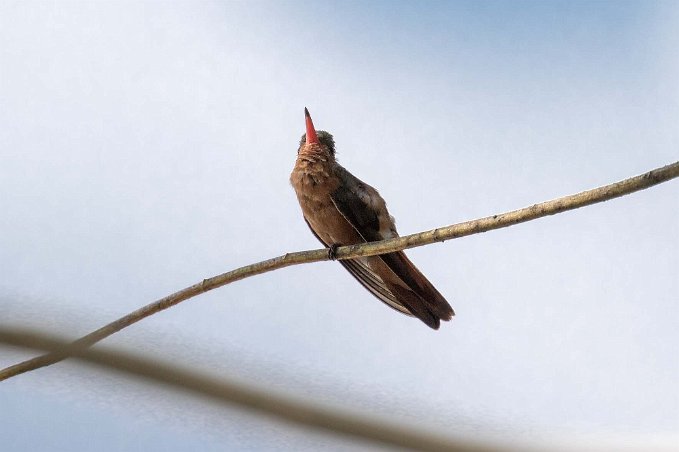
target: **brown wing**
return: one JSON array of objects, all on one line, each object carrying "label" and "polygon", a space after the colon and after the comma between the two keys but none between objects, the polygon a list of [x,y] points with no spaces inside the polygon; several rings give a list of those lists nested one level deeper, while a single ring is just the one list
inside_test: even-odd
[{"label": "brown wing", "polygon": [[[435,329],[439,327],[439,320],[449,320],[454,314],[453,310],[445,299],[407,257],[403,252],[396,252],[368,258],[368,268],[372,273],[394,297],[397,304],[404,306],[413,314],[429,326]],[[353,187],[357,190],[370,190],[374,192],[371,196],[380,196],[372,188],[367,186],[345,170],[342,175],[345,181],[331,196],[333,203],[340,212],[361,236],[366,241],[376,241],[384,239],[379,231],[379,217],[377,212],[370,206],[354,191],[346,187]],[[363,278],[362,284],[367,287]],[[374,295],[374,291],[368,288]]]},{"label": "brown wing", "polygon": [[[356,259],[350,260],[339,260],[340,264],[365,288],[377,298],[388,306],[396,310],[401,313],[411,316],[412,315],[408,309],[398,302],[397,298],[391,293],[384,283],[381,278],[370,269],[365,262]],[[313,234],[324,246],[329,247],[330,244],[324,242],[313,229],[305,217],[305,221]]]}]

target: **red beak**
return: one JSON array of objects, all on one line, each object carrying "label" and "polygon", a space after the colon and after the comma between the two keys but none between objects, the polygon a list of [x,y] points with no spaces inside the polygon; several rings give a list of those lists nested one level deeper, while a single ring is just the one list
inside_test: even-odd
[{"label": "red beak", "polygon": [[306,144],[319,144],[319,142],[316,131],[308,110],[305,106],[306,133]]}]

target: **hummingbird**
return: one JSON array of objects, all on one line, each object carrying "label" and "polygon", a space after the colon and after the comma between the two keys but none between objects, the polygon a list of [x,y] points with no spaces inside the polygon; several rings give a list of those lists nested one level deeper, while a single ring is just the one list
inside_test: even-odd
[{"label": "hummingbird", "polygon": [[[290,177],[290,181],[296,193],[305,221],[314,235],[329,251],[330,258],[334,258],[334,251],[339,246],[378,241],[398,237],[394,219],[389,213],[384,200],[375,188],[360,180],[339,164],[336,159],[334,138],[329,132],[315,129],[309,111],[305,108],[306,133],[302,135],[297,153],[296,163]],[[403,314],[416,317],[433,329],[439,329],[441,319],[448,322],[455,313],[446,300],[408,258],[403,251],[339,261],[349,273],[373,295],[388,306]]]}]

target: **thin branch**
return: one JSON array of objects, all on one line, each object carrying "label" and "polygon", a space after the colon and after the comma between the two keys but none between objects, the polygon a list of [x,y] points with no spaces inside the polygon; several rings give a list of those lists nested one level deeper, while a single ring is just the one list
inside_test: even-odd
[{"label": "thin branch", "polygon": [[[625,180],[576,194],[537,204],[521,209],[389,240],[341,247],[337,248],[336,255],[338,259],[349,259],[364,256],[371,256],[416,247],[502,228],[620,197],[664,182],[679,177],[679,161],[671,164]],[[327,249],[314,250],[290,253],[230,271],[208,279],[151,303],[73,342],[73,347],[86,348],[124,328],[133,324],[149,316],[195,296],[247,277],[294,265],[328,260]],[[42,367],[53,364],[67,358],[70,354],[58,353],[48,353],[0,370],[0,381]]]},{"label": "thin branch", "polygon": [[170,364],[125,352],[97,349],[84,349],[55,338],[27,330],[0,329],[0,343],[37,349],[63,355],[69,355],[81,361],[131,376],[150,380],[155,384],[160,383],[231,406],[242,408],[303,427],[309,427],[385,445],[418,450],[488,452],[509,449],[441,436],[435,433],[390,422],[381,421],[362,415],[352,414],[295,400],[278,394],[227,380],[222,377],[218,379]]}]

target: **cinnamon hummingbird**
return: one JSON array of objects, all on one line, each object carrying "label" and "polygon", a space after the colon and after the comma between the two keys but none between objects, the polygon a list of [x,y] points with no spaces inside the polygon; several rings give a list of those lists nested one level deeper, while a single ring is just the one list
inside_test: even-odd
[{"label": "cinnamon hummingbird", "polygon": [[[398,237],[394,219],[388,212],[385,201],[375,189],[354,176],[336,161],[334,137],[326,131],[316,131],[309,113],[305,107],[306,132],[301,138],[295,165],[290,177],[290,181],[296,193],[305,221],[317,239],[327,247],[332,257],[337,246],[376,241]],[[339,261],[352,276],[377,298],[392,308],[404,314],[417,317],[432,329],[439,329],[440,320],[449,321],[455,313],[448,302],[407,257],[403,251]]]}]

